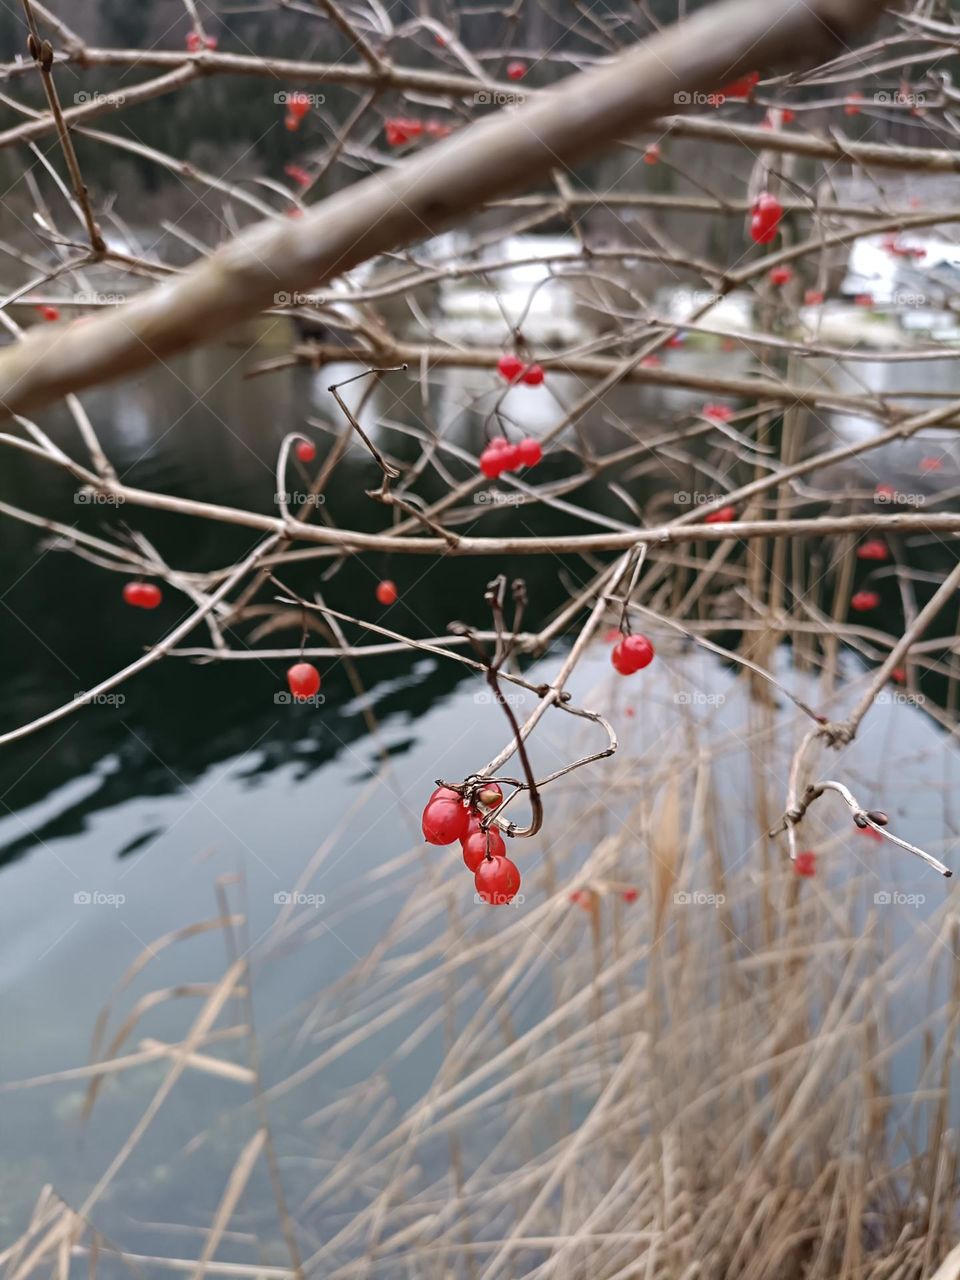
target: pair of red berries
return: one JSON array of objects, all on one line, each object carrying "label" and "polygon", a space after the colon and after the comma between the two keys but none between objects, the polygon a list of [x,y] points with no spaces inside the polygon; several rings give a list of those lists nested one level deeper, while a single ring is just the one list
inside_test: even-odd
[{"label": "pair of red berries", "polygon": [[862,560],[885,562],[889,557],[889,551],[885,542],[880,539],[868,539],[861,544],[857,551],[857,557]]},{"label": "pair of red berries", "polygon": [[387,143],[393,147],[405,145],[424,135],[424,123],[416,118],[392,117],[385,120],[385,135]]},{"label": "pair of red berries", "polygon": [[[481,825],[481,814],[479,808],[468,808],[459,792],[441,785],[432,793],[422,814],[422,832],[427,843],[441,846],[460,841],[465,865],[474,875],[476,892],[481,899],[490,905],[506,905],[516,896],[521,884],[520,870],[506,855],[506,847],[500,832],[492,825],[486,832]],[[502,801],[502,792],[496,783],[488,783],[480,792],[477,798],[487,809],[495,809]]]},{"label": "pair of red berries", "polygon": [[480,468],[483,475],[490,479],[495,479],[505,472],[514,471],[522,467],[533,467],[541,461],[543,456],[542,447],[536,439],[526,438],[514,445],[503,437],[497,437],[486,446],[480,457]]},{"label": "pair of red berries", "polygon": [[613,649],[610,660],[620,675],[631,675],[649,665],[655,656],[655,650],[648,638],[642,635],[629,635],[622,638]]},{"label": "pair of red berries", "polygon": [[151,583],[133,581],[125,584],[123,590],[123,601],[130,606],[150,610],[159,606],[162,601],[162,593],[159,587]]},{"label": "pair of red berries", "polygon": [[217,37],[213,36],[202,37],[197,31],[191,31],[186,38],[186,46],[189,52],[194,53],[199,52],[204,47],[211,51],[216,49],[218,45]]},{"label": "pair of red berries", "polygon": [[321,686],[321,677],[319,672],[313,664],[306,662],[300,662],[290,667],[287,672],[288,686],[291,694],[296,700],[312,698],[317,694]]},{"label": "pair of red berries", "polygon": [[766,192],[760,195],[755,202],[751,213],[749,233],[756,244],[770,244],[777,236],[784,209],[778,199],[770,193]]},{"label": "pair of red berries", "polygon": [[545,373],[541,365],[534,363],[527,364],[516,355],[507,353],[500,357],[497,368],[500,375],[508,382],[512,384],[519,382],[532,386],[537,386],[543,384],[545,377]]},{"label": "pair of red berries", "polygon": [[881,598],[878,593],[868,590],[860,590],[853,595],[850,602],[852,609],[858,612],[863,612],[870,611],[878,607],[881,602]]}]

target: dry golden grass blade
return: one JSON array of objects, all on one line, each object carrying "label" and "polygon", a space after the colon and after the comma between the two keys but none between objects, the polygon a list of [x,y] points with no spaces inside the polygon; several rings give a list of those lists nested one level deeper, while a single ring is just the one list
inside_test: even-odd
[{"label": "dry golden grass blade", "polygon": [[[187,1065],[198,1071],[242,1084],[252,1085],[255,1080],[255,1073],[248,1067],[203,1054],[194,1052],[186,1056]],[[157,1052],[160,1056],[171,1057],[178,1053],[177,1046],[147,1038],[140,1042],[144,1050]]]},{"label": "dry golden grass blade", "polygon": [[245,1189],[251,1173],[264,1147],[267,1135],[266,1129],[259,1129],[249,1141],[236,1162],[213,1220],[208,1237],[204,1243],[192,1280],[203,1280],[207,1267],[228,1227],[239,1200]]},{"label": "dry golden grass blade", "polygon": [[679,878],[686,844],[685,832],[690,830],[691,814],[684,807],[684,791],[681,778],[673,774],[666,783],[657,803],[649,828],[650,867],[652,879],[653,921],[655,939],[660,940],[667,906]]}]

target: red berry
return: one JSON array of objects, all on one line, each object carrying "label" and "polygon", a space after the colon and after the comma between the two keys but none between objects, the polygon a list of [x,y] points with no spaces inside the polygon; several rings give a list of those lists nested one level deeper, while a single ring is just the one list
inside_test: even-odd
[{"label": "red berry", "polygon": [[633,887],[631,887],[622,891],[622,898],[625,903],[634,903],[638,898],[639,894],[639,890]]},{"label": "red berry", "polygon": [[759,72],[754,71],[748,73],[724,86],[720,95],[725,98],[750,98],[760,78]]},{"label": "red berry", "polygon": [[524,467],[531,467],[536,465],[542,460],[543,454],[542,447],[539,441],[533,438],[524,438],[517,446],[520,462]]},{"label": "red berry", "polygon": [[519,81],[525,77],[527,70],[526,64],[520,61],[514,61],[509,63],[506,69],[507,78],[513,81]]},{"label": "red berry", "polygon": [[765,192],[758,197],[753,207],[749,228],[751,237],[756,243],[763,244],[771,243],[776,237],[783,214],[783,208],[775,196]]},{"label": "red berry", "polygon": [[483,787],[479,792],[477,798],[486,808],[493,809],[497,807],[502,803],[503,797],[502,791],[499,785],[495,783],[485,783]]},{"label": "red berry", "polygon": [[653,659],[655,652],[652,643],[643,635],[631,635],[626,637],[617,644],[611,654],[611,661],[617,671],[622,675],[629,675],[648,666]]},{"label": "red berry", "polygon": [[397,601],[399,593],[397,588],[394,582],[390,580],[385,580],[378,583],[376,590],[376,599],[381,605],[388,606],[393,604]]},{"label": "red berry", "polygon": [[437,139],[442,139],[448,137],[452,131],[451,127],[443,122],[431,120],[425,123],[424,130],[428,135]]},{"label": "red berry", "polygon": [[896,494],[894,487],[885,483],[878,483],[875,488],[874,497],[876,501],[894,501]]},{"label": "red berry", "polygon": [[218,38],[215,36],[207,36],[205,42],[208,49],[212,51],[218,47]]},{"label": "red berry", "polygon": [[422,817],[422,829],[424,838],[428,843],[438,845],[448,845],[466,837],[468,826],[468,812],[458,794],[455,800],[448,799],[444,796],[431,797],[424,809]]},{"label": "red berry", "polygon": [[305,115],[310,111],[310,101],[307,95],[302,93],[287,94],[286,102],[288,114],[298,120],[302,120]]},{"label": "red berry", "polygon": [[299,186],[302,188],[309,186],[312,180],[310,173],[304,167],[292,163],[285,166],[284,172]]},{"label": "red berry", "polygon": [[825,296],[823,292],[812,288],[805,291],[804,298],[804,303],[809,306],[822,305],[824,301]]},{"label": "red berry", "polygon": [[199,51],[201,44],[201,36],[195,31],[191,31],[186,38],[186,46],[189,52],[193,53]]},{"label": "red berry", "polygon": [[520,887],[521,879],[519,870],[511,860],[504,856],[496,856],[482,861],[475,875],[475,883],[477,894],[490,905],[506,905],[515,897]]},{"label": "red berry", "polygon": [[874,827],[868,825],[866,826],[857,828],[861,834],[876,841],[882,841],[883,837]]},{"label": "red berry", "polygon": [[889,558],[889,552],[886,544],[880,539],[868,539],[861,544],[857,551],[857,557],[862,560],[885,561]]},{"label": "red berry", "polygon": [[295,445],[295,453],[298,460],[304,463],[312,462],[316,457],[317,450],[313,442],[306,440],[298,440]]},{"label": "red berry", "polygon": [[476,873],[488,854],[492,857],[503,857],[506,853],[505,843],[499,831],[492,827],[486,831],[478,830],[468,835],[462,843],[463,857],[464,863],[471,872]]},{"label": "red berry", "polygon": [[907,677],[906,667],[898,666],[893,669],[890,674],[891,679],[894,683],[902,685],[906,683]]},{"label": "red berry", "polygon": [[443,801],[460,803],[462,799],[461,794],[453,788],[442,786],[438,786],[431,794],[429,801],[441,800]]},{"label": "red berry", "polygon": [[867,308],[874,306],[874,299],[872,294],[868,293],[863,293],[856,295],[854,299],[855,305]]},{"label": "red berry", "polygon": [[793,278],[793,272],[790,267],[786,265],[772,268],[769,274],[770,283],[775,286],[782,286],[788,284]]},{"label": "red berry", "polygon": [[488,447],[481,453],[479,463],[482,474],[489,479],[496,479],[504,469],[499,458],[502,450]]},{"label": "red berry", "polygon": [[794,863],[794,869],[798,875],[806,877],[811,877],[815,875],[816,867],[816,854],[812,851],[802,851],[797,853]]},{"label": "red berry", "polygon": [[53,322],[60,320],[60,311],[56,306],[50,305],[39,305],[35,308],[44,321]]},{"label": "red berry", "polygon": [[518,469],[522,465],[519,445],[508,443],[504,446],[499,448],[496,452],[496,457],[501,471],[513,471]]},{"label": "red berry", "polygon": [[849,116],[853,116],[859,114],[860,110],[860,104],[863,99],[863,95],[858,92],[850,93],[845,99],[844,113]]},{"label": "red berry", "polygon": [[123,599],[128,605],[146,609],[152,609],[158,607],[162,600],[162,593],[159,587],[151,583],[129,582],[123,587]]},{"label": "red berry", "polygon": [[784,125],[793,123],[795,119],[795,114],[794,110],[787,108],[782,108],[782,122]]},{"label": "red berry", "polygon": [[284,123],[285,127],[288,131],[297,131],[300,126],[300,118],[288,112],[285,117]]},{"label": "red berry", "polygon": [[855,593],[852,597],[850,603],[852,608],[858,612],[863,612],[875,609],[880,604],[881,599],[878,593],[868,590],[862,590]]},{"label": "red berry", "polygon": [[526,367],[521,377],[521,381],[525,384],[531,386],[539,386],[544,382],[545,374],[543,368],[538,364],[534,363]]},{"label": "red berry", "polygon": [[385,120],[385,134],[388,144],[392,146],[399,146],[404,145],[421,136],[424,131],[423,123],[417,119],[396,117]]},{"label": "red berry", "polygon": [[661,366],[662,362],[660,357],[655,354],[649,354],[640,360],[640,367],[651,368],[656,368]]},{"label": "red berry", "polygon": [[661,154],[659,144],[653,143],[645,147],[644,156],[644,162],[649,165],[657,164],[660,159]]},{"label": "red berry", "polygon": [[736,509],[732,506],[725,506],[709,513],[705,518],[704,523],[727,523],[736,520]]},{"label": "red berry", "polygon": [[304,699],[312,697],[319,691],[321,684],[321,678],[319,672],[311,663],[301,662],[290,667],[287,672],[287,680],[290,691],[295,699]]},{"label": "red berry", "polygon": [[685,335],[681,332],[677,332],[670,337],[666,343],[667,347],[673,349],[680,348],[684,345],[685,339]]},{"label": "red berry", "polygon": [[943,465],[943,459],[938,457],[924,457],[919,464],[919,471],[926,473],[934,472],[941,469]]},{"label": "red berry", "polygon": [[519,380],[524,372],[526,365],[516,354],[506,353],[500,357],[497,367],[500,375],[507,381],[511,383]]},{"label": "red berry", "polygon": [[704,404],[701,412],[703,416],[709,419],[720,422],[727,422],[733,417],[733,410],[728,406],[721,403],[708,402]]}]

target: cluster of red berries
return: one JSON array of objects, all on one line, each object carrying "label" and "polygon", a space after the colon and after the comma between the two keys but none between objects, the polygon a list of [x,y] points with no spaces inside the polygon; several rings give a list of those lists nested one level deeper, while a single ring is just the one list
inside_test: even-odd
[{"label": "cluster of red berries", "polygon": [[852,609],[858,612],[865,612],[870,611],[878,607],[881,602],[881,598],[877,592],[869,590],[861,590],[853,594],[850,603]]},{"label": "cluster of red berries", "polygon": [[186,38],[186,46],[188,51],[192,53],[197,53],[204,47],[209,50],[215,50],[218,45],[217,37],[213,36],[202,37],[197,31],[191,31]]},{"label": "cluster of red berries", "polygon": [[750,216],[749,233],[754,242],[760,244],[770,244],[777,236],[784,209],[778,199],[770,193],[766,192],[760,195],[755,202]]},{"label": "cluster of red berries", "polygon": [[626,676],[633,674],[649,665],[655,656],[655,650],[649,639],[641,634],[623,636],[615,646],[611,655],[612,664],[619,674]]},{"label": "cluster of red berries", "polygon": [[880,539],[867,539],[857,548],[857,557],[862,560],[884,562],[889,559],[889,551],[885,542]]},{"label": "cluster of red berries", "polygon": [[403,146],[426,135],[438,139],[446,138],[452,131],[450,126],[440,121],[431,120],[425,121],[407,117],[389,117],[384,124],[386,142],[392,147]]},{"label": "cluster of red berries", "polygon": [[517,356],[513,354],[504,354],[498,361],[498,372],[506,381],[512,384],[521,382],[526,385],[535,386],[541,385],[544,381],[545,375],[543,368],[539,364],[533,363],[527,364]]},{"label": "cluster of red berries", "polygon": [[287,679],[290,692],[295,700],[304,700],[314,697],[318,692],[321,686],[321,677],[319,672],[313,664],[306,662],[300,662],[290,667],[287,672]]},{"label": "cluster of red berries", "polygon": [[310,109],[310,99],[306,94],[300,93],[288,94],[286,95],[286,105],[285,126],[288,131],[297,131]]},{"label": "cluster of red berries", "polygon": [[159,606],[162,601],[162,592],[155,584],[134,581],[124,584],[123,595],[124,602],[130,606],[150,610]]},{"label": "cluster of red berries", "polygon": [[496,479],[504,472],[517,470],[522,467],[534,467],[542,460],[543,454],[541,443],[533,438],[526,438],[514,445],[504,437],[497,437],[485,447],[480,457],[480,470],[489,479]]},{"label": "cluster of red berries", "polygon": [[37,305],[35,309],[42,319],[49,322],[54,322],[60,319],[60,311],[55,305]]},{"label": "cluster of red berries", "polygon": [[484,816],[479,806],[488,811],[496,809],[502,802],[502,791],[496,783],[486,783],[476,795],[476,804],[468,806],[461,794],[452,788],[440,786],[431,794],[422,814],[422,832],[427,843],[442,846],[460,841],[465,866],[474,874],[476,891],[479,897],[490,905],[506,905],[515,897],[520,888],[521,878],[517,867],[506,855],[506,847],[502,836],[496,826],[482,827]]}]

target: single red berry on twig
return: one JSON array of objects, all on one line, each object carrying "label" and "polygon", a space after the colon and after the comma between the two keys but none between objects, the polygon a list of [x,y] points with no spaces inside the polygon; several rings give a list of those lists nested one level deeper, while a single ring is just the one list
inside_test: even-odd
[{"label": "single red berry on twig", "polygon": [[49,322],[54,322],[60,320],[60,311],[55,305],[38,305],[36,309],[41,318]]},{"label": "single red berry on twig", "polygon": [[317,450],[313,442],[306,440],[298,440],[295,445],[295,454],[298,460],[304,463],[312,462],[316,457]]},{"label": "single red berry on twig", "polygon": [[847,95],[845,99],[844,110],[844,114],[848,116],[854,116],[860,113],[860,105],[863,100],[863,95],[857,91]]},{"label": "single red berry on twig", "polygon": [[661,152],[659,144],[654,142],[650,144],[645,148],[644,155],[644,162],[649,165],[653,165],[658,163],[661,157]]},{"label": "single red berry on twig", "polygon": [[862,560],[884,562],[889,559],[889,551],[885,542],[880,539],[867,539],[857,548],[857,557]]},{"label": "single red berry on twig", "polygon": [[797,853],[794,863],[794,867],[796,874],[806,877],[811,877],[815,875],[816,869],[816,854],[812,851],[802,851]]},{"label": "single red berry on twig", "polygon": [[850,602],[852,608],[858,612],[864,612],[873,610],[880,604],[881,599],[878,593],[868,590],[860,590],[853,595]]},{"label": "single red berry on twig", "polygon": [[724,506],[714,511],[710,512],[704,519],[704,523],[728,523],[736,520],[736,509],[732,506]]},{"label": "single red berry on twig", "polygon": [[467,836],[469,816],[459,794],[446,788],[441,788],[433,793],[424,809],[422,817],[422,829],[425,840],[429,843],[437,845],[448,845]]},{"label": "single red berry on twig", "polygon": [[506,845],[499,831],[492,827],[486,831],[479,830],[467,835],[466,839],[462,841],[463,859],[466,866],[471,872],[476,873],[484,860],[488,855],[492,857],[502,857],[506,855]]},{"label": "single red berry on twig", "polygon": [[500,358],[497,366],[499,374],[507,381],[511,383],[519,380],[526,367],[524,362],[516,355],[512,353],[505,353]]},{"label": "single red berry on twig", "polygon": [[520,887],[521,879],[519,870],[511,860],[504,856],[495,856],[490,858],[484,858],[476,872],[475,883],[477,894],[490,905],[506,905],[515,897]]},{"label": "single red berry on twig", "polygon": [[919,470],[924,473],[931,473],[940,470],[943,465],[943,458],[930,456],[921,459],[919,465]]},{"label": "single red berry on twig", "polygon": [[793,278],[793,271],[789,266],[783,265],[771,269],[769,276],[770,283],[775,286],[782,286],[788,284]]},{"label": "single red berry on twig", "polygon": [[524,62],[517,60],[509,63],[506,69],[507,78],[513,81],[518,81],[523,79],[527,72],[527,67]]},{"label": "single red berry on twig", "polygon": [[711,420],[719,422],[728,422],[733,416],[733,409],[729,406],[722,403],[712,402],[708,402],[703,405],[701,412],[703,416]]},{"label": "single red berry on twig", "polygon": [[290,667],[287,672],[288,685],[291,693],[296,700],[314,697],[321,687],[321,678],[317,668],[310,663],[300,662]]},{"label": "single red berry on twig", "polygon": [[770,244],[777,236],[783,213],[783,209],[779,201],[773,194],[766,192],[757,197],[750,218],[749,233],[756,244]]},{"label": "single red berry on twig", "polygon": [[381,605],[388,606],[393,605],[397,600],[399,595],[398,590],[394,582],[390,580],[384,580],[379,582],[376,588],[376,599]]},{"label": "single red berry on twig", "polygon": [[162,600],[162,592],[154,583],[130,582],[123,587],[123,599],[128,605],[149,610],[158,607]]},{"label": "single red berry on twig", "polygon": [[542,459],[543,455],[542,447],[539,441],[533,438],[525,438],[518,443],[517,448],[520,463],[527,468],[537,465]]},{"label": "single red berry on twig", "polygon": [[542,367],[538,364],[534,363],[527,366],[521,376],[521,381],[525,384],[531,386],[540,386],[544,381],[545,377],[545,373]]}]

